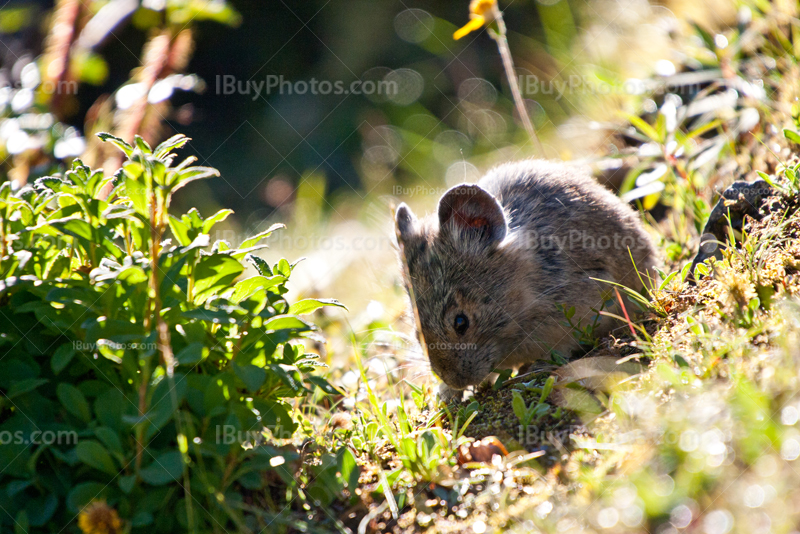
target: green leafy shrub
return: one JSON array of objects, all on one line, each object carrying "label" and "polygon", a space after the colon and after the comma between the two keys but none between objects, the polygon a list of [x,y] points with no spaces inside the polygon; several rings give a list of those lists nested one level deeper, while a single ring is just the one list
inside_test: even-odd
[{"label": "green leafy shrub", "polygon": [[[256,491],[268,484],[267,470],[290,483],[292,475],[286,467],[297,457],[268,446],[242,447],[242,443],[258,444],[268,433],[277,438],[289,438],[297,426],[287,399],[303,396],[316,387],[332,392],[330,384],[310,372],[320,364],[292,340],[317,335],[315,326],[299,317],[323,306],[342,306],[335,301],[305,300],[290,305],[284,297],[293,266],[284,259],[272,266],[253,254],[279,225],[244,241],[236,250],[224,241],[210,243],[211,228],[232,213],[225,209],[204,220],[194,208],[179,218],[168,214],[172,193],[192,181],[216,175],[216,169],[194,166],[192,157],[176,165],[173,151],[189,140],[176,135],[153,150],[138,137],[134,146],[103,133],[128,156],[123,168],[111,178],[78,162],[62,176],[50,176],[14,193],[7,182],[0,189],[0,448],[0,508],[0,530],[77,531],[76,519],[89,503],[104,502],[117,511],[125,530],[154,532],[239,530],[256,520],[244,512],[242,489]],[[247,260],[259,274],[238,281],[245,270]],[[92,520],[85,511],[81,525]]]}]

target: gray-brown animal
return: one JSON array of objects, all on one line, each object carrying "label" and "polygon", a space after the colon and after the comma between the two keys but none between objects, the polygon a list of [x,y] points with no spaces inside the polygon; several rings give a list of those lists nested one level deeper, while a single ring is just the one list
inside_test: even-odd
[{"label": "gray-brown animal", "polygon": [[[421,331],[433,371],[451,388],[457,390],[480,383],[495,369],[512,368],[549,356],[551,349],[568,354],[578,346],[558,306],[575,307],[574,322],[590,323],[613,287],[596,279],[615,282],[639,290],[644,279],[652,278],[657,255],[637,213],[579,168],[542,160],[527,160],[497,166],[476,184],[462,184],[449,189],[439,201],[438,213],[418,220],[406,204],[401,204],[396,211],[397,234],[406,260]],[[600,334],[615,326],[612,319],[603,318],[595,332]]]}]

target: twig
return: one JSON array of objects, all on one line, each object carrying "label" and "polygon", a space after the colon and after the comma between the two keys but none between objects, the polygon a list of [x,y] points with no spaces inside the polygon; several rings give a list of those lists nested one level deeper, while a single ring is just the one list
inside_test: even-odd
[{"label": "twig", "polygon": [[507,31],[503,16],[497,4],[495,2],[492,7],[492,14],[498,29],[495,33],[491,28],[488,32],[498,45],[507,79],[512,93],[515,105],[522,121],[524,127],[533,143],[538,156],[543,157],[544,153],[543,147],[537,135],[523,100],[517,79],[513,61],[507,39]]}]

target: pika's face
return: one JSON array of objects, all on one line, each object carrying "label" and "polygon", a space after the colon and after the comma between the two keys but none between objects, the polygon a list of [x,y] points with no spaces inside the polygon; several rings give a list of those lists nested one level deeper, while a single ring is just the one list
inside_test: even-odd
[{"label": "pika's face", "polygon": [[504,291],[498,289],[503,287],[503,281],[498,278],[487,282],[485,270],[460,255],[449,254],[443,262],[438,260],[435,243],[432,252],[409,263],[409,272],[422,334],[433,371],[452,388],[459,389],[480,383],[497,367],[502,367],[509,341],[516,337],[517,331],[506,305]]},{"label": "pika's face", "polygon": [[419,318],[422,337],[434,372],[450,387],[460,389],[480,383],[496,368],[501,367],[519,345],[522,331],[513,308],[524,299],[515,288],[525,286],[517,280],[521,275],[513,258],[499,246],[506,234],[506,220],[501,207],[490,194],[477,186],[458,186],[447,193],[440,202],[438,219],[418,221],[404,204],[397,211],[397,226],[399,238],[407,265],[410,288]]}]

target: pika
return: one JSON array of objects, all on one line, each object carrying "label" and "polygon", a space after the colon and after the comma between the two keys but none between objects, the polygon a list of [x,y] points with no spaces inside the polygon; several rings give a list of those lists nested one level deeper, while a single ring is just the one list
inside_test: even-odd
[{"label": "pika", "polygon": [[[657,261],[654,246],[635,211],[581,169],[545,160],[528,160],[498,165],[475,184],[462,184],[447,190],[438,203],[438,213],[419,219],[404,202],[396,209],[396,233],[408,268],[406,282],[418,313],[418,322],[433,371],[444,381],[443,396],[482,382],[496,369],[514,368],[549,356],[553,350],[566,355],[579,347],[558,305],[575,308],[573,322],[591,323],[614,287],[605,280],[641,291],[643,280],[652,279]],[[615,324],[611,318],[602,316],[595,333],[607,333]]]}]

